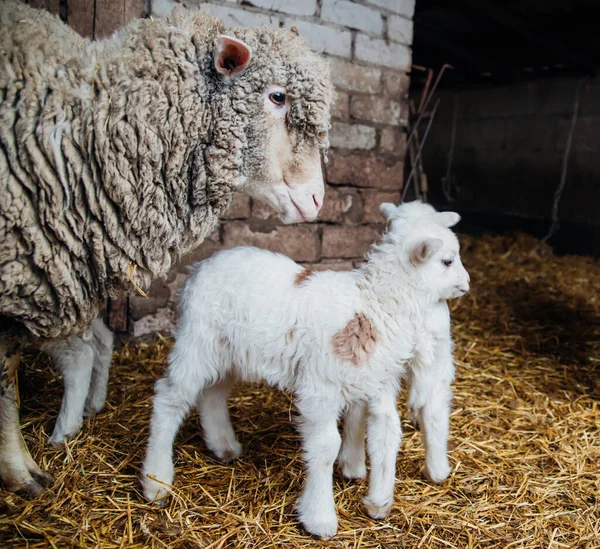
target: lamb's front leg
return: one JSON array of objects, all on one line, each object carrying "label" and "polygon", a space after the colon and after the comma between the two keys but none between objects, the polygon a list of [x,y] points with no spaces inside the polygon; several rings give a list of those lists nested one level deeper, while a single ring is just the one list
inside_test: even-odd
[{"label": "lamb's front leg", "polygon": [[389,513],[393,503],[397,453],[399,449],[402,435],[400,422],[396,402],[396,392],[391,390],[383,392],[376,398],[369,402],[367,421],[367,444],[371,469],[368,496],[364,498],[363,502],[369,515],[373,518],[379,519],[386,517]]},{"label": "lamb's front leg", "polygon": [[408,404],[420,428],[425,447],[425,474],[432,481],[438,483],[443,481],[449,476],[451,469],[448,458],[447,449],[452,392],[451,385],[454,373],[452,354],[452,345],[450,341],[438,342],[435,354],[434,364],[429,365],[417,364],[412,367]]},{"label": "lamb's front leg", "polygon": [[299,401],[298,408],[301,416],[300,430],[302,437],[307,476],[304,488],[296,507],[299,514],[299,518],[307,531],[314,535],[321,536],[331,536],[336,533],[338,523],[333,494],[333,465],[340,447],[341,440],[337,427],[339,408],[330,402],[314,399]]}]

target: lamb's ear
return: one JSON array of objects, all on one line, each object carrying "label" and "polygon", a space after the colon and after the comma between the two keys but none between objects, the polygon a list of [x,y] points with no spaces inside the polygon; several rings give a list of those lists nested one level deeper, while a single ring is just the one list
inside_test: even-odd
[{"label": "lamb's ear", "polygon": [[455,212],[440,212],[436,214],[436,221],[446,227],[451,227],[457,224],[461,220],[461,216]]},{"label": "lamb's ear", "polygon": [[252,56],[252,50],[247,44],[240,40],[230,36],[224,35],[219,35],[218,42],[214,58],[215,70],[227,80],[234,78],[239,75],[247,68]]},{"label": "lamb's ear", "polygon": [[381,213],[384,218],[384,219],[389,220],[392,215],[395,214],[397,207],[392,203],[382,203],[379,208]]},{"label": "lamb's ear", "polygon": [[443,247],[443,240],[436,238],[427,238],[415,245],[410,253],[410,262],[415,266],[423,263],[426,261]]}]

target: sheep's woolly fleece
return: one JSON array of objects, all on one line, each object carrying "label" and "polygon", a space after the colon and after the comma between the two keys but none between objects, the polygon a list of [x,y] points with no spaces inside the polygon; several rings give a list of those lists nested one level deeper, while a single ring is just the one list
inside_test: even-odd
[{"label": "sheep's woolly fleece", "polygon": [[[0,324],[21,325],[38,338],[65,336],[86,329],[106,298],[128,288],[132,282],[145,289],[153,278],[165,275],[174,261],[200,243],[216,226],[218,218],[231,201],[233,191],[250,178],[259,178],[264,161],[267,119],[262,106],[262,91],[270,84],[285,86],[292,102],[287,125],[299,148],[306,144],[326,146],[333,92],[326,63],[310,50],[295,33],[281,29],[225,29],[222,23],[200,12],[176,11],[172,17],[135,21],[105,41],[91,42],[80,37],[54,16],[10,0],[0,3],[0,282]],[[229,84],[217,77],[213,64],[213,53],[218,35],[225,32],[247,42],[254,54],[248,69]]]}]

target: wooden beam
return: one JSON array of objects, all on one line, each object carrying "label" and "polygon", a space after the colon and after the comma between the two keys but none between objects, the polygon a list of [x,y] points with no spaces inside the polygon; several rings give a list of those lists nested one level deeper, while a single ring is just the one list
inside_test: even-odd
[{"label": "wooden beam", "polygon": [[565,46],[565,36],[548,35],[544,31],[532,26],[518,16],[510,12],[508,4],[504,2],[500,3],[483,0],[462,0],[465,4],[485,17],[490,18],[526,38],[531,44],[552,54],[553,58],[548,60],[548,64],[553,63],[565,63],[582,68],[590,68],[592,63],[589,57],[589,52],[585,52],[571,46]]},{"label": "wooden beam", "polygon": [[94,5],[95,4],[94,0],[69,0],[68,4],[67,23],[77,32],[83,37],[88,38],[93,38],[94,32],[94,16],[95,12]]}]

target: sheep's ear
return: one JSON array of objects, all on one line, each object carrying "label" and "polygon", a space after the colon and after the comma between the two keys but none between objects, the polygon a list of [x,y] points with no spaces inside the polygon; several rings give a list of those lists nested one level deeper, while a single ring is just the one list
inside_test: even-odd
[{"label": "sheep's ear", "polygon": [[414,265],[418,265],[423,263],[426,261],[442,248],[443,244],[443,240],[436,238],[427,238],[416,245],[410,252],[410,262]]},{"label": "sheep's ear", "polygon": [[239,75],[247,68],[252,56],[252,51],[250,47],[242,41],[233,37],[224,35],[219,35],[218,42],[214,58],[215,70],[227,80],[234,78]]},{"label": "sheep's ear", "polygon": [[382,203],[379,208],[381,213],[384,218],[384,219],[389,220],[391,216],[395,214],[396,213],[397,207],[392,203]]},{"label": "sheep's ear", "polygon": [[436,220],[441,224],[446,227],[451,227],[457,224],[461,220],[461,216],[455,212],[440,212],[436,214]]}]

